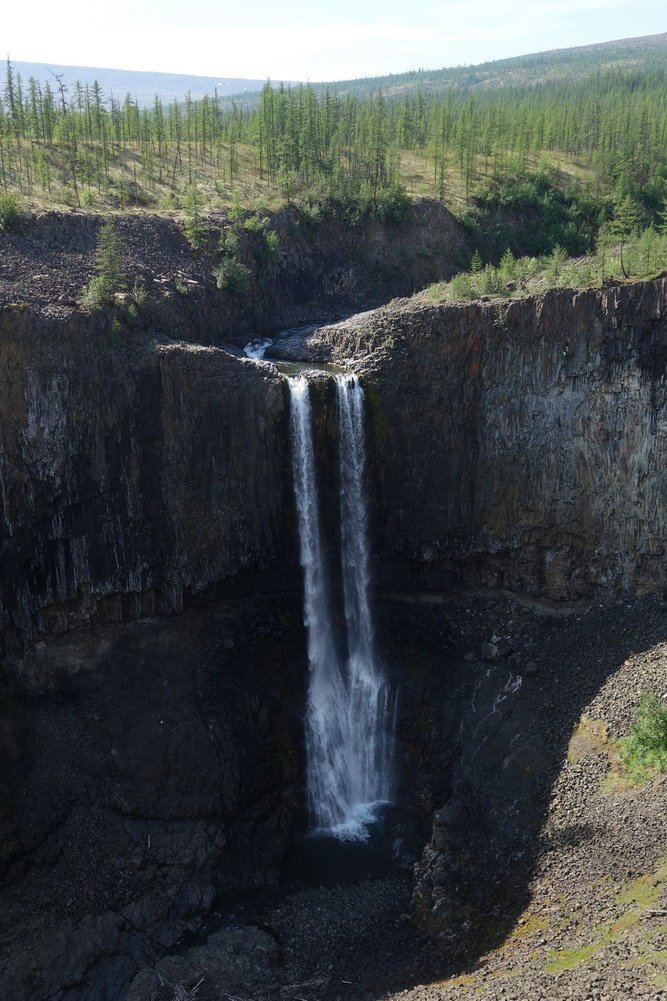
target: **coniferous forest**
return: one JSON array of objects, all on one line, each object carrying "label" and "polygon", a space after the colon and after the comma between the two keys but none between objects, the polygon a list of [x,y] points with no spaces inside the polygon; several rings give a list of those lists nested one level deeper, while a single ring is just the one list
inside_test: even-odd
[{"label": "coniferous forest", "polygon": [[402,88],[394,82],[384,90],[335,85],[264,86],[262,93],[238,102],[217,95],[165,105],[157,95],[151,107],[140,107],[129,93],[121,100],[96,84],[67,87],[58,75],[44,82],[22,79],[8,59],[0,111],[0,190],[32,203],[113,210],[145,209],[195,214],[235,203],[254,208],[294,201],[319,206],[338,202],[353,216],[369,212],[394,220],[404,214],[409,196],[426,195],[440,199],[461,217],[484,227],[491,257],[513,243],[503,220],[513,213],[524,214],[523,245],[511,249],[526,253],[548,252],[557,242],[570,253],[584,253],[593,246],[599,227],[629,201],[643,226],[659,222],[667,194],[667,82],[662,48],[635,49],[632,60],[607,66],[594,46],[589,61],[580,56],[577,73],[550,74],[548,53],[528,78],[517,71],[526,60],[504,60],[494,82],[472,72],[421,87],[419,77]]}]

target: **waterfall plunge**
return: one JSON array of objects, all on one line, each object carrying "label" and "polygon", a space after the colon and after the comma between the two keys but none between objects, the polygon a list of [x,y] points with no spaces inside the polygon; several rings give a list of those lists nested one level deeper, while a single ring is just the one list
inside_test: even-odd
[{"label": "waterfall plunge", "polygon": [[315,827],[345,839],[364,840],[376,806],[390,798],[393,744],[389,687],[374,652],[373,627],[369,601],[369,553],[367,517],[364,495],[365,449],[363,425],[363,390],[356,376],[335,377],[340,421],[341,551],[345,621],[345,656],[338,654],[334,632],[334,616],[320,528],[312,430],[312,420],[308,384],[304,377],[290,379],[293,464],[302,565],[304,569],[304,617],[307,631],[310,678],[306,724],[307,787],[310,810]]}]

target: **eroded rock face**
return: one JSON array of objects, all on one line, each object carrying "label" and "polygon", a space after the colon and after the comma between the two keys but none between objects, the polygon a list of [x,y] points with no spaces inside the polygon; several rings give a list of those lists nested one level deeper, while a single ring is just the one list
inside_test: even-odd
[{"label": "eroded rock face", "polygon": [[70,1001],[118,997],[141,966],[150,965],[205,916],[217,896],[271,883],[293,834],[302,801],[301,722],[306,686],[299,596],[216,602],[178,616],[82,630],[43,643],[28,656],[32,691],[17,702],[15,714],[22,758],[2,810],[0,860],[4,873],[0,912],[0,996],[14,999],[66,998]]},{"label": "eroded rock face", "polygon": [[275,371],[216,349],[174,344],[149,345],[141,338],[127,352],[113,347],[103,319],[80,318],[65,325],[17,310],[0,311],[0,627],[5,653],[12,653],[34,636],[61,632],[85,624],[176,612],[201,597],[217,583],[244,571],[285,564],[294,546],[287,413],[282,382]]},{"label": "eroded rock face", "polygon": [[315,332],[304,345],[307,356],[349,362],[368,375],[378,522],[377,549],[384,581],[395,585],[444,586],[455,584],[498,587],[560,600],[629,591],[643,593],[661,589],[664,580],[667,543],[667,396],[667,280],[593,291],[558,290],[500,307],[492,303],[432,306],[414,299]]},{"label": "eroded rock face", "polygon": [[[182,340],[210,344],[230,343],[241,347],[252,336],[318,320],[324,322],[384,303],[396,295],[408,295],[455,272],[468,240],[465,230],[440,202],[423,198],[412,205],[406,219],[399,224],[368,218],[354,225],[335,211],[316,220],[289,205],[267,218],[278,238],[280,248],[268,261],[263,236],[237,223],[233,226],[239,245],[239,257],[249,272],[250,288],[247,294],[217,288],[213,270],[220,264],[219,236],[233,225],[225,213],[214,213],[204,222],[204,246],[196,253],[187,242],[181,225],[175,220],[147,214],[116,217],[130,288],[136,278],[142,281],[146,296],[135,326]],[[1,234],[0,304],[24,302],[67,320],[78,316],[77,301],[94,271],[95,245],[102,219],[87,212],[45,212],[28,218],[19,234]]]}]

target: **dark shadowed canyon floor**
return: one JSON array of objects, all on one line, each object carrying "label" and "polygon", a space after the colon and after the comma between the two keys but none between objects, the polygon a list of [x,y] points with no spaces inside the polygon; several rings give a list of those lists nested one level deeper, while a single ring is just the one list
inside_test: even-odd
[{"label": "dark shadowed canyon floor", "polygon": [[[397,595],[384,603],[382,628],[414,637],[415,622],[422,619],[422,636],[427,636],[429,671],[433,671],[440,651],[443,672],[457,659],[474,671],[480,635],[501,636],[515,652],[510,665],[538,710],[545,739],[536,764],[548,783],[546,799],[534,798],[539,821],[532,840],[512,858],[499,895],[485,859],[480,861],[478,911],[428,940],[419,934],[409,914],[413,867],[370,852],[366,876],[362,855],[345,851],[318,876],[316,852],[292,865],[281,891],[242,900],[210,935],[141,972],[130,988],[127,1001],[168,1001],[192,998],[198,1001],[333,1001],[337,999],[485,999],[489,1001],[618,1001],[630,998],[656,999],[667,996],[667,837],[665,829],[667,778],[633,789],[624,784],[614,763],[613,740],[627,732],[637,700],[645,691],[663,695],[667,686],[667,606],[656,598],[558,610],[503,596],[409,599]],[[513,694],[495,708],[494,741],[504,726],[524,717]],[[508,662],[485,663],[483,674],[508,672]],[[407,641],[396,655],[410,656]],[[498,760],[498,783],[507,760]],[[482,907],[488,885],[488,911]]]}]

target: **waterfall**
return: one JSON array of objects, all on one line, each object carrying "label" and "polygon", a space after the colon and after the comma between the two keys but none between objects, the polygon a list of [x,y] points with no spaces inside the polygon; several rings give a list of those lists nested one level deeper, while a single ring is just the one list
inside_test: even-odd
[{"label": "waterfall", "polygon": [[[363,390],[356,376],[336,376],[340,437],[340,482],[341,558],[345,628],[343,637],[336,635],[334,610],[320,526],[308,383],[304,377],[290,378],[293,467],[299,530],[301,562],[304,570],[304,617],[307,635],[310,674],[306,723],[307,789],[313,826],[342,838],[361,840],[367,838],[367,824],[373,819],[375,808],[390,799],[393,741],[389,687],[376,655],[369,597],[369,549],[367,515],[364,495],[365,449],[363,422]],[[337,647],[337,638],[343,643],[343,653]]]}]

